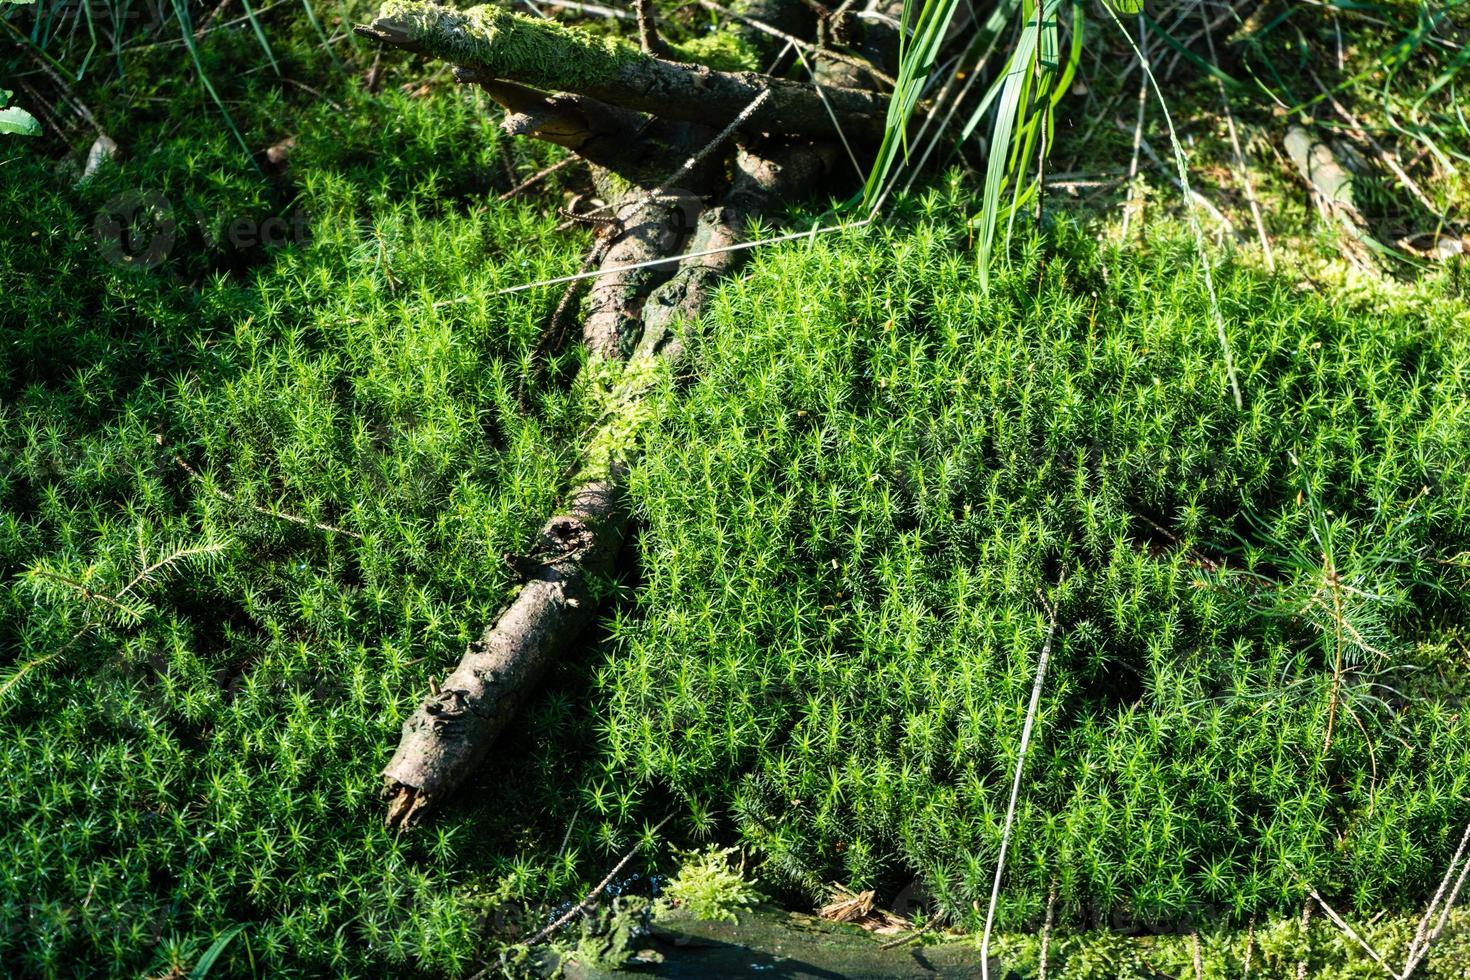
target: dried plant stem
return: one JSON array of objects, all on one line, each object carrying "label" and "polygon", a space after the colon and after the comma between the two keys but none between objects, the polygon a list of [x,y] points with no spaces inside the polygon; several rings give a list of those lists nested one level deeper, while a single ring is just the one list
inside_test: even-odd
[{"label": "dried plant stem", "polygon": [[[1262,211],[1255,193],[1253,184],[1239,138],[1237,127],[1230,101],[1222,81],[1217,77],[1215,81],[1223,106],[1234,159],[1239,172],[1267,267],[1271,271],[1275,270],[1274,256],[1264,223]],[[1205,22],[1204,33],[1211,61],[1217,63],[1217,58],[1213,40],[1212,26],[1201,6],[1201,19]]]},{"label": "dried plant stem", "polygon": [[1056,883],[1052,882],[1049,891],[1045,917],[1042,931],[1037,980],[1046,980],[1047,975],[1049,947],[1057,894]]},{"label": "dried plant stem", "polygon": [[1143,129],[1146,115],[1148,84],[1148,63],[1149,41],[1141,13],[1138,18],[1139,46],[1138,59],[1142,69],[1137,99],[1137,112],[1133,135],[1132,153],[1127,177],[1128,195],[1125,201],[1123,219],[1120,238],[1126,241],[1133,212],[1137,178],[1139,169]]},{"label": "dried plant stem", "polygon": [[[1387,964],[1379,953],[1369,944],[1322,899],[1315,889],[1309,889],[1310,896],[1317,903],[1332,922],[1351,939],[1355,942],[1379,965],[1395,980],[1401,980],[1400,976]],[[1299,976],[1302,971],[1299,965]]]},{"label": "dried plant stem", "polygon": [[[617,863],[585,898],[521,945],[534,946],[561,927],[590,906],[602,892],[638,853],[639,845],[635,845]],[[671,815],[665,817],[650,830],[650,835],[658,832],[671,819]]]},{"label": "dried plant stem", "polygon": [[982,979],[989,980],[989,946],[1009,842],[1023,773],[1026,754],[1034,726],[1057,625],[1056,607],[1052,605],[1049,609],[1049,626],[1038,660],[1037,669],[1022,733],[1003,832],[982,939],[981,954]]}]

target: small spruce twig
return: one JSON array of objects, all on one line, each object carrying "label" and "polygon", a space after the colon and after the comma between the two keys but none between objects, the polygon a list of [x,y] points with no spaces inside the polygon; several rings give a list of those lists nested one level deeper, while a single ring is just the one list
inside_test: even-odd
[{"label": "small spruce twig", "polygon": [[[246,506],[255,511],[264,515],[318,530],[345,535],[357,540],[362,540],[362,536],[355,532],[326,523],[313,521],[299,516],[268,508],[257,504],[240,501],[236,496],[209,484],[204,477],[179,455],[174,453],[174,460],[187,474],[215,496],[228,502]],[[160,445],[164,445],[163,435],[156,435],[154,440]]]}]

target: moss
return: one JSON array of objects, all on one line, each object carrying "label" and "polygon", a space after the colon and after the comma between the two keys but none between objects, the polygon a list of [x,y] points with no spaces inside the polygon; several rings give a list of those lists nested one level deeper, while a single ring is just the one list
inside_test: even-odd
[{"label": "moss", "polygon": [[605,479],[616,466],[626,462],[640,437],[656,416],[656,400],[646,396],[668,376],[667,366],[657,357],[637,356],[625,363],[594,357],[582,370],[587,383],[586,402],[600,425],[588,441],[576,482]]},{"label": "moss", "polygon": [[415,0],[388,0],[381,8],[373,25],[401,34],[428,53],[457,64],[482,68],[492,74],[542,88],[564,90],[585,90],[646,56],[622,39],[600,37],[550,21],[527,18],[487,4],[460,11]]},{"label": "moss", "polygon": [[698,919],[735,921],[737,911],[750,907],[761,897],[745,874],[743,859],[738,866],[731,863],[738,849],[710,847],[702,851],[690,851],[681,854],[682,866],[678,873],[666,883],[664,893],[656,908],[656,914],[664,915],[676,908]]},{"label": "moss", "polygon": [[758,54],[744,38],[729,32],[718,32],[671,45],[676,56],[680,59],[723,71],[754,71],[759,69]]},{"label": "moss", "polygon": [[[1202,929],[1198,934],[1201,967],[1204,977],[1236,977],[1245,975],[1247,948],[1250,952],[1249,975],[1267,980],[1291,980],[1304,959],[1314,980],[1366,980],[1383,976],[1383,969],[1371,960],[1355,942],[1319,914],[1305,936],[1295,915],[1260,921],[1255,928]],[[1074,980],[1139,980],[1160,976],[1194,977],[1193,940],[1188,933],[1129,936],[1106,930],[1053,932],[1048,951],[1048,975]],[[1470,912],[1458,909],[1450,914],[1448,926],[1414,976],[1427,980],[1448,980],[1464,976],[1464,966],[1470,956]],[[1400,968],[1418,923],[1417,916],[1401,914],[1354,922],[1354,929],[1394,968]],[[1035,933],[1015,933],[998,936],[992,947],[1007,975],[1025,978],[1039,976],[1041,938]]]}]

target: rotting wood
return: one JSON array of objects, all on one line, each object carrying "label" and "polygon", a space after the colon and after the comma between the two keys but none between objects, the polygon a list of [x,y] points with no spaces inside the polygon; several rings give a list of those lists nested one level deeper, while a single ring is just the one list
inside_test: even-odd
[{"label": "rotting wood", "polygon": [[[479,766],[556,653],[568,647],[596,616],[595,583],[610,574],[626,534],[628,517],[620,499],[622,477],[641,422],[640,402],[657,363],[677,360],[683,350],[679,327],[695,317],[717,283],[746,253],[727,252],[684,260],[668,280],[648,296],[641,318],[642,333],[618,379],[603,398],[605,422],[590,440],[569,505],[543,528],[536,553],[516,563],[529,577],[509,607],[467,648],[458,666],[405,722],[401,742],[383,775],[390,804],[386,822],[395,827],[409,827]],[[706,246],[738,242],[752,217],[816,183],[834,157],[831,147],[781,144],[764,148],[765,156],[742,148],[736,155],[737,178],[722,203],[702,214],[693,240]],[[603,314],[628,322],[627,292],[594,291],[588,298],[588,321]],[[593,370],[622,355],[621,341],[610,345],[611,357],[593,356]],[[616,260],[611,251],[604,263]]]},{"label": "rotting wood", "polygon": [[[583,378],[597,418],[559,513],[544,525],[529,556],[508,559],[524,580],[510,602],[405,722],[400,743],[383,774],[390,826],[411,827],[482,764],[547,667],[597,616],[598,585],[612,574],[631,521],[622,497],[623,480],[653,406],[645,396],[683,355],[684,325],[694,322],[718,282],[737,267],[751,221],[818,187],[837,157],[832,110],[839,114],[849,139],[880,127],[884,98],[874,92],[823,85],[831,112],[814,87],[751,73],[726,73],[652,58],[635,47],[482,7],[460,12],[426,3],[390,0],[364,34],[456,63],[458,79],[477,84],[507,110],[504,131],[563,145],[588,161],[605,204],[586,217],[602,225],[592,260],[600,270],[582,304],[583,342],[589,354]],[[761,0],[759,6],[784,23],[800,23],[810,15],[792,10],[801,0]],[[741,36],[750,26],[731,23],[728,28]]]}]

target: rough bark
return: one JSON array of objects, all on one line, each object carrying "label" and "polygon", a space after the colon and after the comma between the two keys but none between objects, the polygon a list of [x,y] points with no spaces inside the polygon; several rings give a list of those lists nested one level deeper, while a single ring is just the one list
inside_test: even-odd
[{"label": "rough bark", "polygon": [[652,289],[674,274],[676,263],[639,267],[643,263],[675,254],[697,218],[699,198],[675,196],[673,200],[650,200],[636,193],[613,210],[621,231],[607,252],[601,267],[608,272],[594,279],[584,306],[583,343],[590,353],[605,358],[626,359],[638,338],[644,301]]},{"label": "rough bark", "polygon": [[[497,80],[474,68],[456,68],[454,77],[461,82],[478,84],[493,100],[508,110],[501,127],[506,134],[543,140],[571,150],[591,164],[616,174],[633,185],[649,187],[668,175],[671,161],[685,158],[710,139],[711,131],[697,124],[664,120],[574,94],[547,94],[515,83]],[[689,174],[684,183],[688,187],[708,190],[715,176],[707,166]]]},{"label": "rough bark", "polygon": [[811,85],[753,72],[722,72],[703,66],[661,61],[618,39],[598,39],[581,32],[484,5],[460,11],[417,0],[387,0],[371,24],[357,29],[362,34],[405,49],[433,55],[498,80],[515,82],[541,89],[571,91],[613,105],[719,129],[732,120],[764,90],[771,94],[746,122],[746,130],[825,139],[837,136],[836,116],[849,140],[875,140],[881,137],[886,116],[886,99],[876,92],[836,86],[825,87],[821,94]]},{"label": "rough bark", "polygon": [[[604,398],[604,415],[611,417],[590,441],[582,474],[567,507],[543,528],[536,553],[520,562],[530,576],[508,608],[465,652],[457,667],[405,722],[399,747],[383,775],[390,802],[386,821],[393,827],[409,827],[484,761],[492,746],[557,653],[569,647],[597,614],[592,584],[609,574],[626,535],[628,517],[620,498],[624,467],[644,418],[640,404],[650,371],[660,361],[675,361],[683,351],[679,325],[696,317],[715,285],[743,259],[743,250],[686,258],[673,276],[649,297],[641,319],[642,334],[621,377]],[[827,170],[833,155],[830,149],[799,144],[770,147],[765,157],[742,149],[737,156],[737,179],[723,202],[701,214],[691,251],[725,248],[740,241],[751,217],[811,185]],[[595,289],[589,297],[589,321],[612,310],[627,310],[616,291]]]},{"label": "rough bark", "polygon": [[528,560],[536,565],[507,610],[467,648],[457,667],[405,722],[399,747],[383,774],[390,801],[386,822],[394,827],[412,825],[423,811],[452,790],[485,759],[496,737],[505,728],[552,659],[572,641],[597,614],[593,583],[609,574],[624,538],[625,510],[619,505],[617,479],[587,481],[574,491],[562,513],[548,521],[539,535],[539,551]]},{"label": "rough bark", "polygon": [[[748,253],[737,249],[752,219],[815,187],[836,158],[832,120],[813,88],[752,73],[726,73],[658,60],[623,42],[598,40],[561,27],[482,7],[462,12],[407,0],[389,0],[366,34],[405,48],[443,57],[459,65],[458,78],[480,85],[508,110],[505,131],[558,143],[588,159],[609,206],[601,211],[602,236],[593,258],[604,273],[594,279],[584,304],[583,341],[589,352],[587,388],[603,422],[583,449],[581,467],[563,511],[544,525],[531,556],[512,561],[525,578],[513,600],[463,655],[458,665],[405,722],[400,744],[383,774],[390,826],[409,827],[461,784],[480,765],[553,659],[569,647],[596,616],[596,584],[612,572],[630,522],[621,498],[623,476],[652,410],[644,397],[662,366],[682,356],[684,325],[694,321],[714,288]],[[875,134],[882,121],[883,99],[871,93],[823,86],[849,132]],[[766,11],[776,23],[800,29],[813,15],[794,10],[803,0],[749,0],[744,9]],[[728,170],[732,178],[716,205],[703,203]],[[537,89],[567,90],[573,94],[549,95]]]}]

